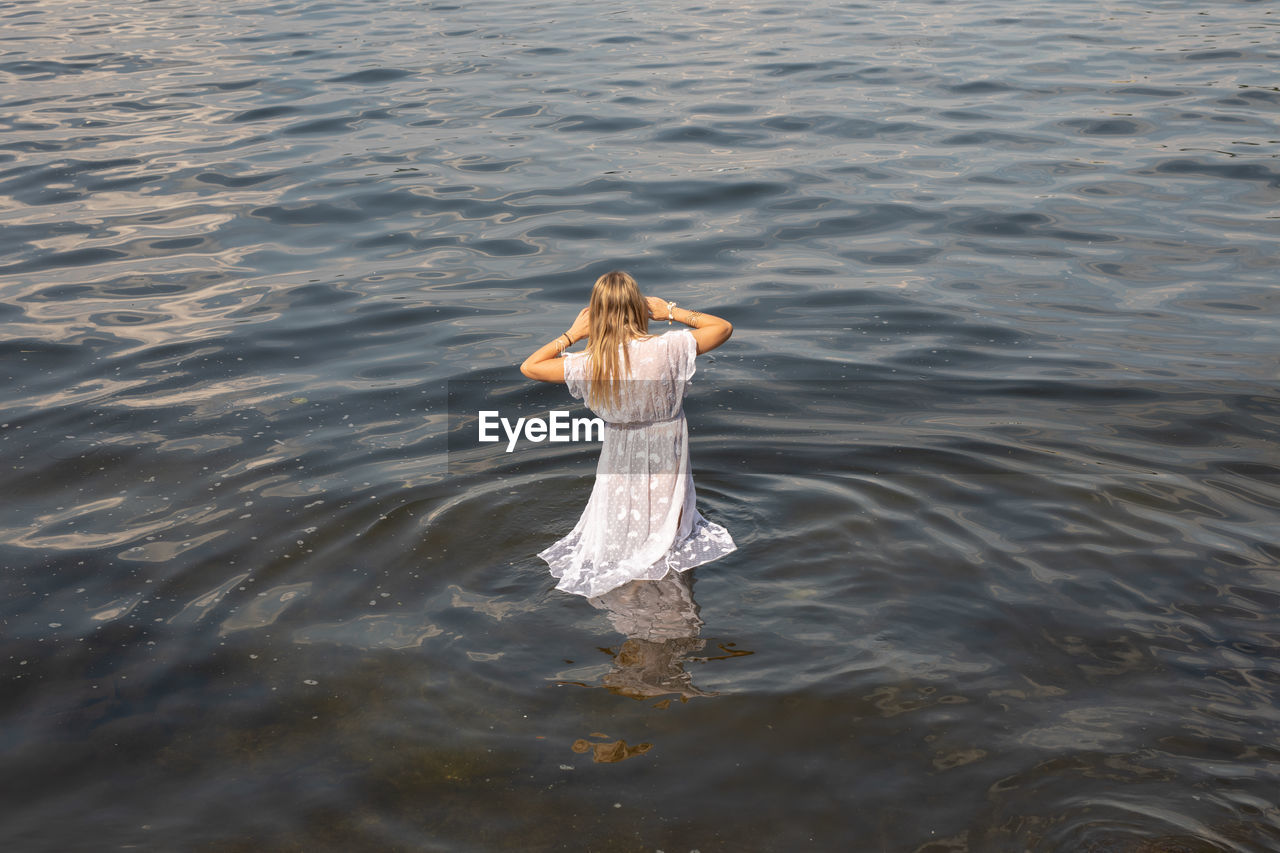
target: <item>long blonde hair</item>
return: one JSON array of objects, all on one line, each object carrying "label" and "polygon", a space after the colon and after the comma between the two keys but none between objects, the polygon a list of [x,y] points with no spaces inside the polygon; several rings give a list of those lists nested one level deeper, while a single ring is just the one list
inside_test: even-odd
[{"label": "long blonde hair", "polygon": [[617,403],[622,381],[630,375],[630,363],[628,342],[633,339],[647,336],[649,310],[636,282],[629,274],[621,271],[612,271],[598,278],[592,290],[589,303],[589,336],[587,350],[590,362],[587,404],[594,409],[599,403]]}]

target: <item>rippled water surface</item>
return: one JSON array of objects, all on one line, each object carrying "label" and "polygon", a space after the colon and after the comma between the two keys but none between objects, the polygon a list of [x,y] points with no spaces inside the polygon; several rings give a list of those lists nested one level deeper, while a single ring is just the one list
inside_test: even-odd
[{"label": "rippled water surface", "polygon": [[[0,776],[6,785],[0,839],[7,851],[915,851],[1266,851],[1280,849],[1280,519],[1277,276],[1280,17],[1268,2],[640,2],[25,2],[0,2],[0,350],[4,380],[0,429]],[[595,444],[457,447],[458,417],[490,405],[570,407],[564,389],[527,383],[514,365],[569,324],[599,273],[629,269],[647,292],[730,318],[734,339],[700,363],[688,407],[700,508],[734,534],[739,551],[684,578],[625,588],[596,602],[559,593],[535,553],[568,530],[591,489]]]}]

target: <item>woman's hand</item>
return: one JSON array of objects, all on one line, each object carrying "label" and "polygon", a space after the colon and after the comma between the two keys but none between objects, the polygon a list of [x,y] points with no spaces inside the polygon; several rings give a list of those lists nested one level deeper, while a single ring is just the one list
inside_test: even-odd
[{"label": "woman's hand", "polygon": [[668,319],[668,303],[664,300],[658,297],[649,296],[644,298],[650,314],[650,319]]},{"label": "woman's hand", "polygon": [[579,313],[567,333],[574,342],[578,341],[589,336],[590,324],[590,317],[589,308],[583,308]]}]

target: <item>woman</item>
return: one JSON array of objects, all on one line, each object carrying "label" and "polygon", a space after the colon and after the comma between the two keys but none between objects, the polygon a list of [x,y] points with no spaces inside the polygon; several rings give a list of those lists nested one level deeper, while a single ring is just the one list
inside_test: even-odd
[{"label": "woman", "polygon": [[[615,270],[600,277],[593,287],[588,307],[581,311],[570,329],[532,354],[520,367],[527,378],[566,384],[572,396],[585,399],[589,408],[606,422],[595,484],[585,510],[570,534],[539,553],[559,580],[556,588],[594,598],[635,579],[658,580],[672,570],[680,572],[730,553],[736,548],[727,530],[704,519],[698,510],[688,451],[688,431],[681,401],[694,369],[694,357],[722,345],[732,334],[732,325],[721,317],[685,310],[655,297],[643,298],[633,277]],[[688,327],[656,336],[648,334],[649,319],[676,321]],[[566,349],[586,337],[586,351],[564,355]]]}]

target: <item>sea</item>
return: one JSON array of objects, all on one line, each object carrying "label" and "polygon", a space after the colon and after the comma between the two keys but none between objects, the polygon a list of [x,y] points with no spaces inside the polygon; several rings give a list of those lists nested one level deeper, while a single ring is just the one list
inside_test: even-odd
[{"label": "sea", "polygon": [[[934,853],[1259,853],[1280,850],[1280,277],[1280,7],[1264,0],[882,0],[878,2],[747,0],[231,0],[5,0],[0,9],[0,847],[9,853],[468,853],[472,851]],[[572,529],[596,482],[597,442],[476,441],[480,411],[588,413],[563,387],[524,379],[519,363],[570,325],[600,274],[625,269],[645,294],[730,320],[733,338],[699,360],[684,403],[699,512],[731,533],[738,550],[687,572],[590,599],[560,591],[537,553]]]}]

